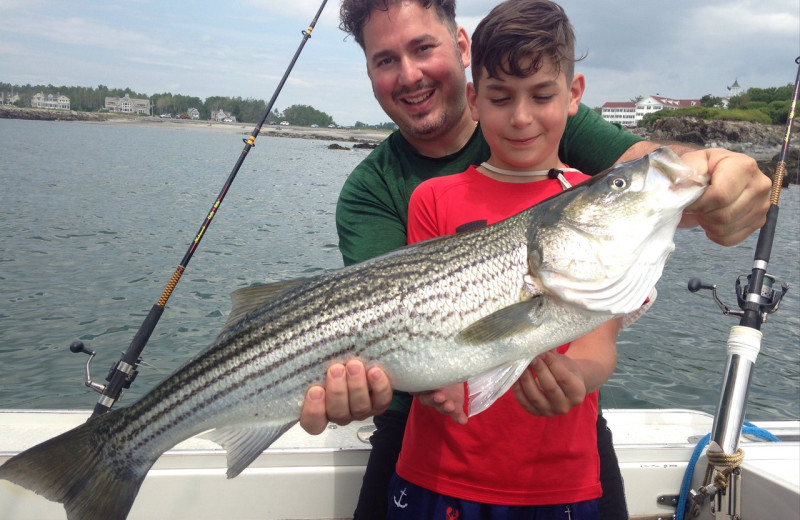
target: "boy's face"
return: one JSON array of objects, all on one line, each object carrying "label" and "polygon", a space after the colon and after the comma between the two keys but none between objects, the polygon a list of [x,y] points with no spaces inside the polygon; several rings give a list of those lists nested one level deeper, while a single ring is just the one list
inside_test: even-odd
[{"label": "boy's face", "polygon": [[417,2],[397,2],[389,5],[388,11],[374,10],[364,26],[364,46],[368,72],[375,97],[385,112],[399,127],[408,138],[435,139],[449,130],[463,118],[467,109],[465,94],[466,80],[465,67],[469,65],[469,40],[464,30],[459,28],[455,41],[448,27],[439,20],[433,8],[424,8]]},{"label": "boy's face", "polygon": [[501,168],[518,171],[545,170],[558,166],[558,146],[564,131],[568,117],[577,113],[585,84],[584,75],[576,74],[568,85],[563,71],[557,73],[551,59],[545,57],[541,68],[532,75],[522,78],[501,73],[499,78],[490,78],[485,68],[481,73],[477,91],[472,83],[468,84],[467,95],[473,119],[480,121],[483,134],[491,149],[490,164]]}]

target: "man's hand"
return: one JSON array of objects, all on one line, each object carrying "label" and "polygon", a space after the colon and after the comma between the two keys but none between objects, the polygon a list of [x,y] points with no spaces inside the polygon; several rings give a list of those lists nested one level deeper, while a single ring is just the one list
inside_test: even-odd
[{"label": "man's hand", "polygon": [[573,360],[566,356],[552,351],[548,351],[534,359],[529,367],[536,373],[536,378],[530,370],[525,370],[522,375],[512,387],[518,402],[525,410],[534,415],[549,417],[569,412],[573,407],[583,402],[587,392],[586,386],[577,363]]},{"label": "man's hand", "polygon": [[301,427],[307,432],[315,435],[323,432],[329,421],[339,425],[345,425],[355,420],[361,420],[385,412],[392,400],[392,389],[384,371],[375,365],[366,373],[364,365],[360,360],[352,360],[344,364],[340,363],[332,364],[327,370],[325,386],[314,385],[306,393],[300,420]]},{"label": "man's hand", "polygon": [[685,153],[681,157],[687,164],[701,173],[707,172],[711,174],[710,185],[701,197],[685,210],[680,226],[684,227],[699,225],[704,229],[709,239],[721,245],[728,246],[738,244],[744,240],[754,231],[763,226],[769,206],[770,179],[760,171],[755,160],[743,154],[715,148],[699,150]]},{"label": "man's hand", "polygon": [[[724,246],[736,245],[744,240],[754,231],[763,226],[769,206],[770,179],[760,171],[755,160],[746,155],[719,148],[700,149],[680,144],[671,144],[670,148],[674,151],[691,167],[702,173],[709,173],[711,177],[710,185],[699,199],[685,210],[680,226],[684,227],[701,226],[710,240]],[[642,141],[633,145],[619,158],[618,162],[635,159],[655,150],[661,144],[649,141]]]},{"label": "man's hand", "polygon": [[421,403],[434,408],[441,413],[450,416],[457,424],[466,424],[468,419],[467,415],[464,411],[464,383],[458,383],[441,389],[415,394]]}]

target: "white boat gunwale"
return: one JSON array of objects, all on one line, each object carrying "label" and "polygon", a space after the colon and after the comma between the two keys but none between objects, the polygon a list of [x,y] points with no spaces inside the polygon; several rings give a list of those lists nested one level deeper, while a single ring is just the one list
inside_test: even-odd
[{"label": "white boat gunwale", "polygon": [[[226,452],[210,441],[194,438],[186,440],[164,454],[149,471],[128,520],[163,518],[217,519],[221,518],[298,519],[351,518],[370,448],[363,432],[373,424],[366,420],[341,427],[331,427],[318,436],[307,435],[299,426],[293,427],[260,456],[237,479],[225,479]],[[605,409],[624,479],[631,519],[665,518],[675,513],[675,506],[668,503],[678,492],[697,441],[711,430],[714,416],[703,412],[681,409]],[[800,496],[800,421],[753,421],[757,425],[786,440],[776,444],[742,436],[740,443],[746,454],[742,469],[748,483],[742,494],[747,498],[744,511],[750,510],[750,504],[770,507],[771,518],[797,519],[797,506]],[[27,447],[58,434],[85,421],[91,412],[80,410],[0,410],[0,463]],[[44,520],[65,518],[63,507],[6,481],[0,481],[0,509],[16,520]],[[702,455],[694,471],[693,487],[699,486],[707,459]]]}]

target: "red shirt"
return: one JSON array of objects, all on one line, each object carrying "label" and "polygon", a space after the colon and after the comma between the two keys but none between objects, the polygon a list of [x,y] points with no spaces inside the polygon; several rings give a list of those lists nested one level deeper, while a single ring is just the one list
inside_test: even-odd
[{"label": "red shirt", "polygon": [[[485,411],[470,418],[467,425],[458,425],[450,418],[414,400],[412,406],[396,471],[404,479],[440,494],[485,503],[508,505],[539,505],[575,502],[599,498],[602,493],[599,478],[599,458],[596,438],[597,392],[587,395],[583,403],[571,409],[569,413],[548,418],[534,416],[523,410],[510,390]],[[429,180],[421,184],[411,196],[409,207],[408,234],[409,243],[497,222],[563,190],[560,183],[553,179],[524,183],[505,183],[486,177],[472,167],[463,173]],[[574,170],[567,170],[564,175],[573,186],[589,178]],[[570,347],[567,343],[557,349],[563,354]]]}]

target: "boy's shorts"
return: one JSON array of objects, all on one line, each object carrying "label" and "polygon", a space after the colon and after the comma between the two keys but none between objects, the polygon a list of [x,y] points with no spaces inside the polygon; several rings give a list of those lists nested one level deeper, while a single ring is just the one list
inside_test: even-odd
[{"label": "boy's shorts", "polygon": [[389,489],[387,520],[599,520],[598,507],[599,499],[567,504],[530,506],[508,506],[488,504],[455,498],[439,494],[413,484],[395,474],[392,478]]}]

